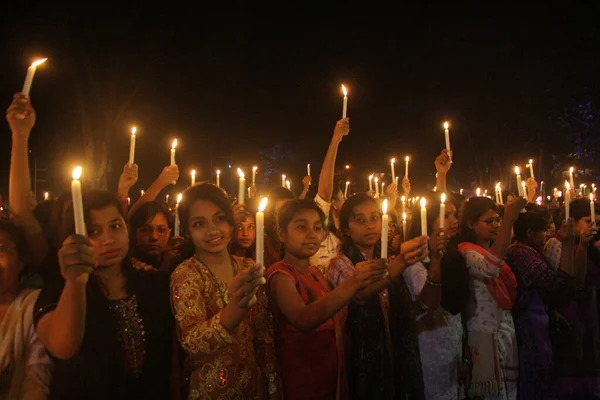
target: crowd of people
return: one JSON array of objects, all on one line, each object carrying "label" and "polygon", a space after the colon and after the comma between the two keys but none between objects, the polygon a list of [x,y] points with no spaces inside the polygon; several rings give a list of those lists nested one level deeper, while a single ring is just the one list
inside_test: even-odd
[{"label": "crowd of people", "polygon": [[[116,193],[98,190],[83,191],[86,236],[75,234],[73,207],[70,193],[35,204],[32,200],[27,141],[36,121],[30,97],[17,93],[6,113],[12,137],[9,191],[10,219],[0,221],[0,399],[388,399],[591,399],[600,396],[599,306],[595,288],[600,284],[600,243],[589,200],[572,193],[568,220],[556,198],[543,205],[535,204],[536,181],[527,179],[529,200],[504,191],[502,205],[487,197],[464,197],[447,189],[445,180],[452,166],[449,151],[443,150],[434,162],[437,173],[437,191],[427,196],[427,235],[422,235],[419,210],[401,202],[400,195],[410,196],[409,178],[387,185],[385,193],[355,193],[346,198],[334,182],[336,159],[342,139],[351,132],[348,118],[337,121],[318,179],[315,198],[308,198],[311,177],[304,178],[305,189],[299,199],[288,189],[277,185],[269,193],[265,216],[264,265],[256,264],[256,188],[251,188],[252,197],[242,205],[213,183],[203,182],[187,188],[176,211],[157,199],[162,190],[180,177],[177,165],[168,166],[135,204],[128,205],[128,192],[137,180],[138,165],[125,164]],[[382,244],[382,206],[384,198],[389,203],[388,241]],[[440,215],[440,192],[448,194],[444,215]],[[174,236],[174,210],[181,224],[180,236]]]}]

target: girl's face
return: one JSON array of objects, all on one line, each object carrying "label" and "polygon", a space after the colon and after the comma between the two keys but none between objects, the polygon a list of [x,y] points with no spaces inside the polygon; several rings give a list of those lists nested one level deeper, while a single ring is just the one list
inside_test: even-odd
[{"label": "girl's face", "polygon": [[129,248],[129,238],[126,224],[118,209],[115,206],[111,205],[105,208],[90,211],[90,226],[87,227],[89,237],[93,242],[93,252],[96,263],[96,267],[110,267],[120,265],[123,260],[127,255]]},{"label": "girl's face", "polygon": [[543,248],[547,240],[547,230],[543,230],[541,231],[528,233],[528,238],[530,241],[530,245],[535,248]]},{"label": "girl's face", "polygon": [[591,216],[585,216],[587,217],[580,218],[574,225],[574,232],[577,236],[578,235],[584,230],[592,227],[593,223]]},{"label": "girl's face", "polygon": [[556,226],[554,222],[551,222],[548,227],[546,231],[546,237],[550,237],[555,235],[556,231]]},{"label": "girl's face", "polygon": [[152,218],[136,230],[136,240],[137,250],[145,254],[153,256],[159,256],[168,249],[168,243],[171,230],[170,230],[166,216],[161,211]]},{"label": "girl's face", "polygon": [[[449,237],[453,237],[457,234],[458,230],[458,212],[456,206],[451,203],[447,203],[445,209],[444,233]],[[438,214],[438,218],[434,222],[434,227],[439,227],[440,217]]]},{"label": "girl's face", "polygon": [[369,201],[358,205],[354,208],[348,224],[348,231],[347,233],[353,242],[360,247],[366,247],[373,246],[380,240],[382,227],[381,222],[381,213],[377,205],[377,203]]},{"label": "girl's face", "polygon": [[298,258],[302,259],[309,258],[315,254],[319,248],[324,238],[325,232],[323,225],[318,213],[314,210],[307,209],[296,212],[291,221],[286,227],[284,232],[280,232],[280,239],[284,246],[286,252]]},{"label": "girl's face", "polygon": [[209,201],[203,200],[197,200],[190,206],[190,215],[188,223],[188,231],[197,251],[205,252],[215,254],[225,251],[227,251],[227,247],[232,237],[233,228],[229,223],[224,212],[215,204]]},{"label": "girl's face", "polygon": [[5,232],[0,231],[0,293],[3,293],[14,288],[19,283],[19,275],[24,268],[23,264],[19,257],[17,247],[11,236]]},{"label": "girl's face", "polygon": [[478,240],[483,241],[490,241],[494,240],[497,236],[502,220],[499,215],[496,211],[490,209],[480,216],[478,220],[468,222],[469,226],[474,232]]},{"label": "girl's face", "polygon": [[236,240],[239,246],[245,249],[249,248],[255,243],[256,237],[256,231],[255,220],[251,217],[247,217],[246,219],[238,224],[236,234]]}]

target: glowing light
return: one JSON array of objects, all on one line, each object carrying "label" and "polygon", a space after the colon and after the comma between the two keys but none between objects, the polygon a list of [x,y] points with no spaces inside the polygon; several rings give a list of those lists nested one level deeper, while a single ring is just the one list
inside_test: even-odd
[{"label": "glowing light", "polygon": [[267,197],[263,197],[259,205],[258,211],[260,212],[264,212],[266,208],[268,202],[268,198]]},{"label": "glowing light", "polygon": [[72,175],[73,179],[78,181],[81,176],[82,172],[82,167],[78,166],[73,170]]}]

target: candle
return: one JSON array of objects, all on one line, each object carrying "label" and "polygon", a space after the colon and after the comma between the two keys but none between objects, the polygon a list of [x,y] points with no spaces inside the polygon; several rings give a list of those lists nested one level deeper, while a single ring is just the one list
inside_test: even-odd
[{"label": "candle", "polygon": [[444,229],[445,223],[445,208],[446,194],[442,192],[441,199],[440,208],[439,219],[440,221],[439,226],[441,231],[445,230]]},{"label": "candle", "polygon": [[82,189],[80,179],[82,171],[82,168],[79,166],[73,170],[72,175],[73,180],[71,186],[74,218],[75,234],[87,236],[84,218],[83,204],[82,197]]},{"label": "candle", "polygon": [[49,192],[45,192],[44,195],[44,200],[48,200],[49,196]]},{"label": "candle", "polygon": [[216,186],[219,187],[220,187],[220,176],[221,172],[222,171],[218,170],[216,172]]},{"label": "candle", "polygon": [[373,191],[373,184],[372,186],[373,176],[375,175],[371,174],[369,177],[369,191]]},{"label": "candle", "polygon": [[544,195],[544,181],[541,181],[540,190],[540,194],[542,197],[543,199]]},{"label": "candle", "polygon": [[448,152],[448,155],[450,159],[450,162],[452,162],[452,156],[450,144],[449,131],[449,123],[447,122],[444,123],[445,135],[445,140],[446,148]]},{"label": "candle", "polygon": [[463,195],[464,191],[465,190],[461,188],[459,191],[460,195]]},{"label": "candle", "polygon": [[289,180],[286,180],[286,186],[288,190],[291,190],[291,184]]},{"label": "candle", "polygon": [[395,171],[395,158],[392,158],[391,161],[391,168],[392,182],[393,184],[396,180]]},{"label": "candle", "polygon": [[566,189],[564,194],[565,216],[565,222],[566,220],[567,222],[570,217],[570,193],[571,187],[569,183],[570,182],[565,181],[565,185]]},{"label": "candle", "polygon": [[573,188],[575,187],[574,182],[574,177],[573,175],[574,171],[574,167],[570,167],[569,173],[570,175],[570,184],[571,188]]},{"label": "candle", "polygon": [[401,197],[402,207],[402,213],[404,214],[406,211],[406,197],[404,196]]},{"label": "candle", "polygon": [[254,166],[252,170],[252,185],[255,186],[256,180],[255,182],[256,178],[257,166]]},{"label": "candle", "polygon": [[191,186],[194,186],[195,184],[196,176],[196,172],[197,171],[193,170],[191,172]]},{"label": "candle", "polygon": [[405,161],[405,177],[408,177],[409,161],[409,156],[406,156]]},{"label": "candle", "polygon": [[533,161],[534,160],[530,159],[528,164],[527,165],[529,168],[531,178],[535,179],[534,171],[533,166]]},{"label": "candle", "polygon": [[281,177],[282,187],[286,187],[286,175],[284,174],[283,173]]},{"label": "candle", "polygon": [[427,213],[426,204],[426,200],[423,196],[420,201],[421,209],[421,232],[423,236],[427,236],[428,232],[427,231]]},{"label": "candle", "polygon": [[384,188],[385,184],[386,183],[382,182],[381,194],[384,195],[385,193]]},{"label": "candle", "polygon": [[258,211],[256,214],[256,263],[261,266],[264,266],[264,211],[267,205],[268,200],[265,196],[261,201],[259,205]]},{"label": "candle", "polygon": [[526,198],[528,198],[528,194],[526,184],[523,180],[521,183],[522,189],[522,196]]},{"label": "candle", "polygon": [[502,200],[500,184],[500,182],[499,181],[495,187],[496,204],[502,204],[501,202]]},{"label": "candle", "polygon": [[141,197],[145,196],[144,195],[144,190],[141,190]]},{"label": "candle", "polygon": [[171,160],[170,165],[172,166],[176,165],[175,158],[176,149],[177,145],[177,139],[173,139],[175,140],[173,141],[170,154],[171,154]]},{"label": "candle", "polygon": [[406,212],[403,212],[402,217],[402,221],[403,237],[403,241],[406,241],[407,239],[407,216]]},{"label": "candle", "polygon": [[180,236],[180,220],[178,212],[178,208],[180,203],[182,199],[182,195],[180,192],[177,197],[177,200],[175,210],[174,232],[174,236]]},{"label": "candle", "polygon": [[481,189],[478,187],[476,190],[476,196],[479,197],[481,196]]},{"label": "candle", "polygon": [[378,177],[375,177],[374,179],[375,183],[376,195],[376,197],[379,197],[379,188],[378,181],[379,181]]},{"label": "candle", "polygon": [[239,178],[239,183],[238,200],[238,204],[242,204],[243,205],[245,201],[245,175],[242,170],[239,167],[237,170]]},{"label": "candle", "polygon": [[27,71],[26,77],[24,83],[23,90],[22,88],[22,93],[28,96],[30,92],[33,80],[37,67],[43,63],[48,59],[46,58],[35,61],[31,64]]},{"label": "candle", "polygon": [[388,247],[388,237],[389,221],[389,217],[387,213],[388,201],[389,200],[385,199],[382,205],[382,213],[383,211],[382,220],[381,246],[381,259],[387,259]]},{"label": "candle", "polygon": [[307,176],[311,176],[311,173],[310,164],[307,164]]},{"label": "candle", "polygon": [[130,165],[134,164],[135,147],[136,139],[136,134],[137,128],[133,127],[131,132],[130,143],[129,163]]},{"label": "candle", "polygon": [[341,86],[344,94],[343,101],[343,107],[342,118],[347,118],[347,104],[348,100],[347,95],[347,91],[346,87],[342,84]]},{"label": "candle", "polygon": [[168,205],[169,199],[169,194],[167,194],[165,198],[166,199],[165,201]]},{"label": "candle", "polygon": [[591,192],[589,196],[590,198],[590,213],[592,222],[595,228],[596,226],[595,209],[594,196]]},{"label": "candle", "polygon": [[515,170],[517,186],[518,194],[519,197],[524,197],[522,187],[522,182],[520,174],[520,170],[518,166],[516,166],[514,170]]},{"label": "candle", "polygon": [[350,183],[349,181],[346,181],[344,196],[346,198],[348,198],[348,191]]},{"label": "candle", "polygon": [[129,196],[127,199],[128,203],[129,206],[131,204],[131,200]]}]

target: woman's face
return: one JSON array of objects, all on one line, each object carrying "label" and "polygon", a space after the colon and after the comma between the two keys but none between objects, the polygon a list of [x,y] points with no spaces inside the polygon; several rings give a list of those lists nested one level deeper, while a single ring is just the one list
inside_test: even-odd
[{"label": "woman's face", "polygon": [[590,215],[579,219],[574,225],[574,232],[577,236],[578,235],[583,231],[593,226],[593,222]]},{"label": "woman's face", "polygon": [[551,237],[555,235],[556,231],[556,226],[554,222],[551,222],[548,227],[546,231],[546,235],[547,237]]},{"label": "woman's face", "polygon": [[[445,210],[444,233],[449,237],[453,237],[457,234],[458,230],[458,212],[456,207],[453,203],[449,203],[445,205]],[[438,218],[434,222],[434,227],[439,226],[440,218],[438,214]]]},{"label": "woman's face", "polygon": [[255,243],[256,237],[256,227],[254,218],[248,216],[246,219],[238,224],[236,234],[236,241],[239,246],[245,249],[249,248]]},{"label": "woman's face", "polygon": [[374,246],[380,239],[382,227],[381,217],[381,213],[376,203],[369,201],[358,205],[354,208],[348,224],[348,234],[352,240],[357,246],[364,247]]},{"label": "woman's face", "polygon": [[0,293],[4,293],[14,288],[19,283],[19,275],[24,268],[23,264],[19,257],[17,247],[11,236],[5,232],[0,231]]},{"label": "woman's face", "polygon": [[197,251],[215,254],[227,251],[227,247],[232,237],[233,228],[229,223],[224,212],[215,204],[209,201],[203,200],[198,200],[191,204],[188,225],[188,231]]},{"label": "woman's face", "polygon": [[136,230],[136,245],[139,252],[152,256],[159,256],[164,252],[168,250],[168,243],[171,230],[168,225],[168,221],[165,215],[161,212],[157,213],[157,214]]},{"label": "woman's face", "polygon": [[491,241],[496,238],[502,221],[499,215],[496,211],[490,209],[480,216],[478,220],[474,221],[469,221],[468,223],[471,228],[474,232],[478,240],[483,241]]},{"label": "woman's face", "polygon": [[308,258],[316,254],[324,238],[325,232],[322,222],[319,215],[315,210],[305,209],[295,213],[291,221],[286,227],[284,232],[280,232],[280,241],[284,243],[285,251],[299,258]]},{"label": "woman's face", "polygon": [[90,211],[90,224],[87,228],[89,237],[93,243],[93,252],[96,263],[96,267],[112,267],[120,264],[127,254],[129,249],[129,239],[127,227],[124,220],[119,211],[115,206],[111,205],[102,209]]},{"label": "woman's face", "polygon": [[547,240],[547,230],[544,230],[535,232],[532,231],[528,232],[528,239],[531,240],[529,244],[533,247],[538,249],[543,248]]}]

